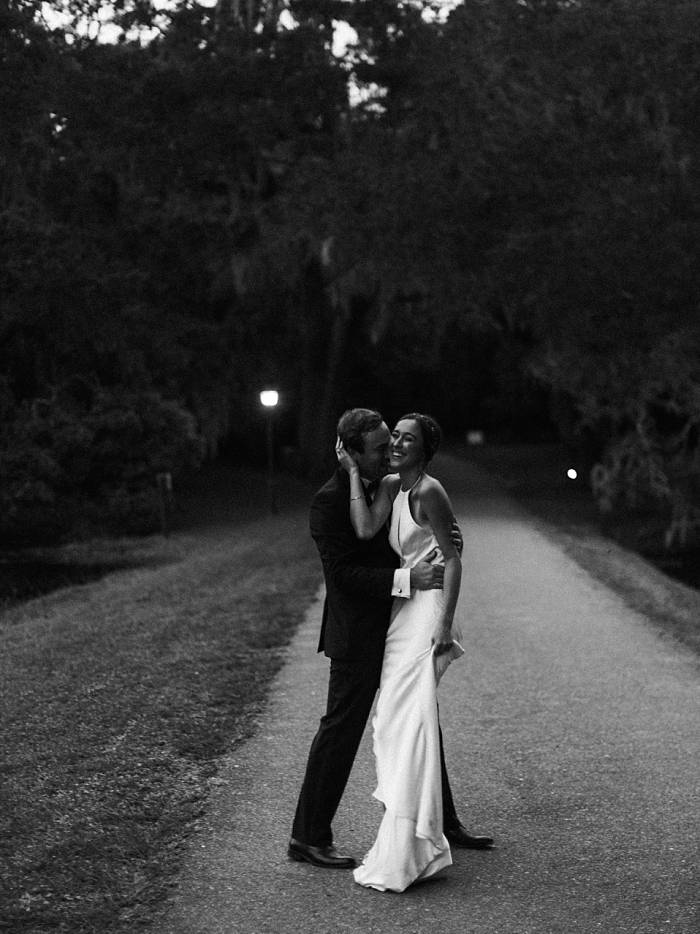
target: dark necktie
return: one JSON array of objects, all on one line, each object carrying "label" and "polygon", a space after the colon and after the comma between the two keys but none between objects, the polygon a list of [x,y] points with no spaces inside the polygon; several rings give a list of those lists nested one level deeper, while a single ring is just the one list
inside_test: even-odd
[{"label": "dark necktie", "polygon": [[369,505],[372,502],[379,486],[379,481],[375,480],[368,483],[365,489],[365,495]]}]

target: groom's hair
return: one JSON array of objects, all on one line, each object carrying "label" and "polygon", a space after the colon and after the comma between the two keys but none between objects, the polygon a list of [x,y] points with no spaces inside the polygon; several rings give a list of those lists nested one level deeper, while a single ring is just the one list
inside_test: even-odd
[{"label": "groom's hair", "polygon": [[365,408],[354,408],[345,411],[338,421],[337,433],[345,448],[360,453],[364,453],[364,435],[378,428],[384,421],[380,412]]}]

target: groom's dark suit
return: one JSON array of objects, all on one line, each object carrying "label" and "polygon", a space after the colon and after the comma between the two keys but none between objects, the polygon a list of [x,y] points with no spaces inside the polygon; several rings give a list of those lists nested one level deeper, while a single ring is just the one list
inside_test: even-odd
[{"label": "groom's dark suit", "polygon": [[[383,529],[370,541],[357,539],[350,520],[348,474],[340,468],[315,495],[310,509],[310,529],[322,561],[326,587],[319,647],[331,659],[327,708],[312,744],[293,825],[292,837],[306,845],[322,847],[332,844],[331,824],[346,785],[379,683],[386,635],[390,619],[394,570],[399,559],[389,544],[387,531]],[[442,771],[444,825],[446,829],[459,826],[446,773],[440,736]]]}]

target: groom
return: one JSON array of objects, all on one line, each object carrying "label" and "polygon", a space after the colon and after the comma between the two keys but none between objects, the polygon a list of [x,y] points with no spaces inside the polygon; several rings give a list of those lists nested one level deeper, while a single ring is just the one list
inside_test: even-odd
[{"label": "groom", "polygon": [[[345,788],[378,688],[393,596],[410,600],[412,590],[442,589],[444,569],[424,561],[413,568],[398,569],[398,557],[390,546],[386,529],[382,529],[371,541],[358,540],[350,522],[348,473],[340,468],[315,495],[310,510],[310,528],[322,561],[326,592],[318,650],[331,658],[327,708],[311,746],[306,771],[297,806],[288,851],[290,858],[326,868],[353,868],[357,863],[352,857],[340,855],[333,845],[331,824]],[[387,471],[390,433],[379,412],[359,408],[346,411],[338,423],[338,436],[358,464],[369,502],[375,485]],[[440,732],[444,833],[452,845],[484,850],[494,845],[491,837],[470,835],[459,822],[448,782]]]}]

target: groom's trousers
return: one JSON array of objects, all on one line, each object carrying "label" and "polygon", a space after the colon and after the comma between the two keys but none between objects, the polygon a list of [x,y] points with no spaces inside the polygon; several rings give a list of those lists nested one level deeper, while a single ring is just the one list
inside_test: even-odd
[{"label": "groom's trousers", "polygon": [[[382,657],[375,659],[347,660],[331,659],[326,713],[321,719],[319,728],[312,743],[292,828],[293,838],[307,845],[320,847],[331,845],[333,841],[331,825],[346,786],[380,681]],[[442,733],[440,729],[440,757],[441,761],[444,829],[452,829],[459,826],[445,766]]]}]

